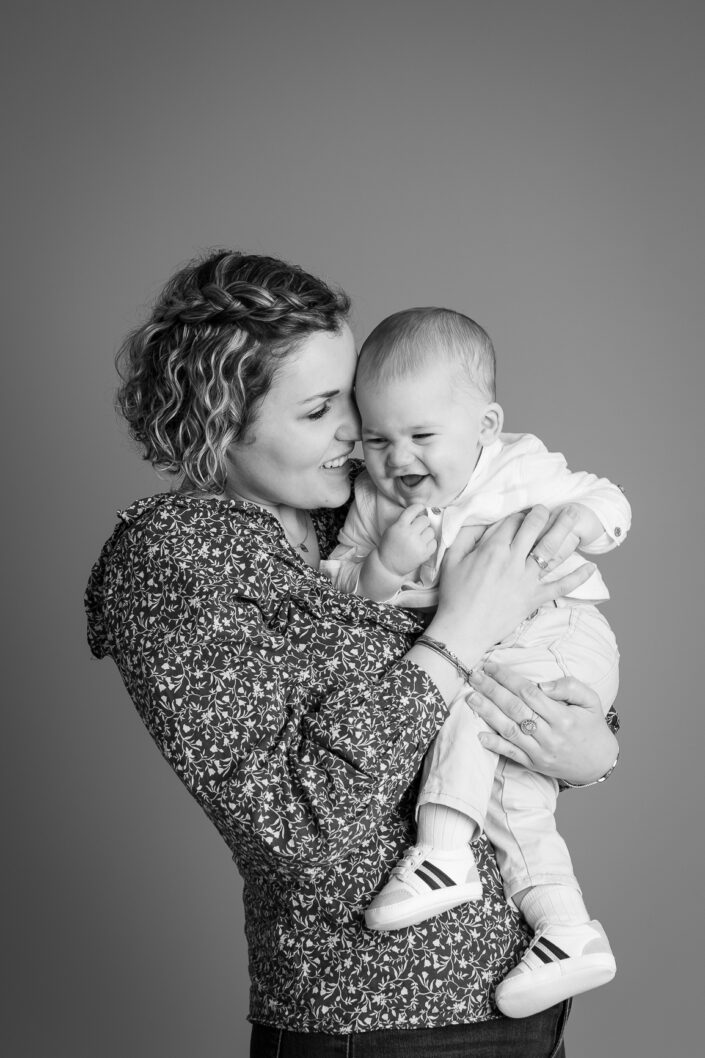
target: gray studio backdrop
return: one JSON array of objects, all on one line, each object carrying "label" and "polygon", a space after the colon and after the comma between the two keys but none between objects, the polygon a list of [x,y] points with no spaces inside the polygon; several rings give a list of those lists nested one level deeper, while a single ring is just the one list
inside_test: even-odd
[{"label": "gray studio backdrop", "polygon": [[5,15],[4,262],[3,442],[6,624],[4,676],[5,900],[2,1052],[12,1058],[238,1058],[246,1053],[247,970],[238,878],[225,847],[149,742],[111,664],[92,662],[84,642],[81,591],[117,508],[164,487],[133,451],[112,412],[113,352],[172,270],[202,247],[227,245],[286,256],[344,286],[353,295],[358,338],[383,315],[412,304],[449,304],[478,318],[495,338],[508,429],[536,431],[576,469],[592,469],[624,484],[634,506],[634,529],[625,547],[600,563],[614,597],[607,610],[623,650],[623,763],[607,785],[562,796],[560,814],[590,906],[608,928],[620,967],[614,984],[578,1001],[568,1034],[568,1057],[698,1055],[702,980],[702,670],[703,130],[702,5],[681,2],[409,3],[87,2],[38,0]]}]

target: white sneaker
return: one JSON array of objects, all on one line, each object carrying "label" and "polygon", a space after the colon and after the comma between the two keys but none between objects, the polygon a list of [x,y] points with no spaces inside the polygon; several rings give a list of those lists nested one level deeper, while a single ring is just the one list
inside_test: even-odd
[{"label": "white sneaker", "polygon": [[616,974],[616,964],[605,932],[597,919],[585,924],[570,926],[553,925],[537,934],[519,963],[496,988],[495,1001],[500,1011],[508,1017],[518,1018],[527,1017],[550,1007],[568,998],[609,982]]},{"label": "white sneaker", "polygon": [[452,850],[438,850],[429,845],[416,845],[409,848],[392,872],[389,881],[371,903],[365,914],[366,925],[372,930],[394,930],[416,924],[465,902],[479,900],[482,896],[482,886],[472,852],[468,845]]}]

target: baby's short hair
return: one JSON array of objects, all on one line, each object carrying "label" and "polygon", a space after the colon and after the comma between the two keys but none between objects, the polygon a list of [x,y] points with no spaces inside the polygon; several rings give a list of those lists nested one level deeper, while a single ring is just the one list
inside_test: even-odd
[{"label": "baby's short hair", "polygon": [[386,318],[376,326],[362,345],[358,362],[357,381],[382,380],[402,376],[426,366],[442,357],[448,363],[458,365],[468,382],[490,401],[495,400],[495,354],[492,342],[486,331],[472,319],[456,311],[437,307],[421,307],[400,311]]}]

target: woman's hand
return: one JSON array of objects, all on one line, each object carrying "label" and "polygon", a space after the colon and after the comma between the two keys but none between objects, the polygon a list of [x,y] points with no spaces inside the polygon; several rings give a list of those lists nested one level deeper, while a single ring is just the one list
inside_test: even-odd
[{"label": "woman's hand", "polygon": [[549,525],[549,510],[539,506],[524,514],[511,515],[487,529],[476,547],[477,527],[463,527],[442,562],[438,609],[428,629],[429,634],[445,643],[470,667],[478,662],[482,655],[540,606],[574,590],[593,573],[594,565],[587,563],[556,581],[547,584],[541,579],[574,552],[578,540],[574,528],[578,513],[569,506]]},{"label": "woman's hand", "polygon": [[[483,670],[474,672],[471,680],[474,690],[468,699],[470,706],[494,731],[479,735],[483,745],[527,768],[578,785],[594,782],[608,771],[618,755],[618,743],[605,721],[598,696],[583,683],[572,678],[563,678],[540,687],[505,667],[487,662]],[[519,725],[526,720],[534,722],[535,728],[524,734]]]}]

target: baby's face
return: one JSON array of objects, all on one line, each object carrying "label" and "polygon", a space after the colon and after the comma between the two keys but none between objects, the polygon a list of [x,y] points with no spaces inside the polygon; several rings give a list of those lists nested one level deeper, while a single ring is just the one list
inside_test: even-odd
[{"label": "baby's face", "polygon": [[362,421],[362,441],[367,468],[378,490],[389,499],[404,507],[419,503],[427,507],[445,507],[462,491],[469,479],[480,455],[482,420],[488,400],[458,380],[457,375],[444,364],[437,364],[401,378],[381,382],[364,380],[356,387],[356,397]]}]

